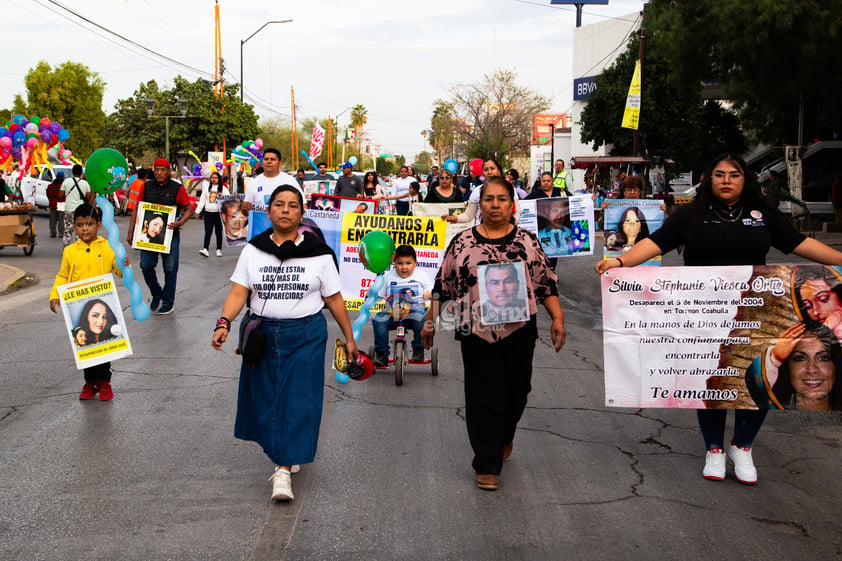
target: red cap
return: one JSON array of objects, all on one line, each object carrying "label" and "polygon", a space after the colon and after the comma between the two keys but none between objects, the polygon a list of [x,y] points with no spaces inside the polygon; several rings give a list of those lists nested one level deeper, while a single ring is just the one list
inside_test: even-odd
[{"label": "red cap", "polygon": [[169,168],[171,167],[170,163],[167,159],[163,158],[159,158],[157,159],[156,159],[153,165],[153,169],[155,167],[164,167]]}]

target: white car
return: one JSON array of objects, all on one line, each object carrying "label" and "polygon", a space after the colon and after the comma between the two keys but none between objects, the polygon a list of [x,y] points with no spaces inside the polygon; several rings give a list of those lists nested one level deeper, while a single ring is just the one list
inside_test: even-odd
[{"label": "white car", "polygon": [[47,188],[55,179],[58,171],[62,171],[67,179],[72,176],[72,166],[62,165],[53,165],[52,168],[45,167],[40,174],[32,175],[25,177],[21,180],[21,194],[24,200],[32,203],[38,207],[44,209],[49,209],[49,202],[47,196]]}]

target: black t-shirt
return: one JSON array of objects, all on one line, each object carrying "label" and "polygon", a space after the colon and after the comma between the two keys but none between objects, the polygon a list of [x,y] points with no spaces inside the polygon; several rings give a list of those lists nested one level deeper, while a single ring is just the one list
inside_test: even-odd
[{"label": "black t-shirt", "polygon": [[649,239],[657,245],[664,254],[683,245],[684,265],[692,266],[765,265],[767,252],[773,247],[787,254],[796,248],[807,237],[794,229],[779,212],[763,208],[744,208],[739,219],[734,222],[725,221],[710,208],[705,211],[704,220],[689,240],[685,238],[686,225],[695,207],[695,202],[677,208],[665,221],[661,228],[651,234]]},{"label": "black t-shirt", "polygon": [[[526,199],[529,200],[533,200],[543,198],[548,198],[545,192],[539,187],[538,189],[529,193]],[[553,187],[551,197],[560,197],[564,196],[564,195],[561,189],[557,187]]]},{"label": "black t-shirt", "polygon": [[462,194],[458,189],[454,187],[450,196],[449,197],[445,197],[440,194],[436,188],[429,189],[424,202],[431,203],[440,203],[463,202]]},{"label": "black t-shirt", "polygon": [[364,193],[362,179],[359,177],[354,175],[348,176],[342,175],[337,181],[334,191],[334,195],[344,197],[354,198]]}]

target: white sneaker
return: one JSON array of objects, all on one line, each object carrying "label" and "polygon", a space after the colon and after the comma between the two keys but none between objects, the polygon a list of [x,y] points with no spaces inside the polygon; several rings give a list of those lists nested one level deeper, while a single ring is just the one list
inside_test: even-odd
[{"label": "white sneaker", "polygon": [[715,448],[706,452],[706,457],[705,466],[703,470],[703,475],[705,479],[720,481],[724,480],[726,472],[726,454],[721,448]]},{"label": "white sneaker", "polygon": [[300,465],[295,464],[297,465],[292,465],[290,471],[291,474],[295,474],[299,472],[300,470]]},{"label": "white sneaker", "polygon": [[291,477],[289,471],[276,467],[274,472],[270,479],[272,482],[272,491],[271,500],[284,501],[291,500],[294,498],[291,486]]},{"label": "white sneaker", "polygon": [[198,253],[201,255],[207,257],[209,257],[209,253],[207,249],[203,248],[198,251]]},{"label": "white sneaker", "polygon": [[222,257],[222,251],[219,249],[217,249],[216,252],[216,256],[218,257]]},{"label": "white sneaker", "polygon": [[735,474],[738,481],[744,484],[755,484],[757,481],[757,471],[754,465],[750,447],[738,447],[734,445],[733,440],[729,447],[728,452],[729,459],[734,463]]}]

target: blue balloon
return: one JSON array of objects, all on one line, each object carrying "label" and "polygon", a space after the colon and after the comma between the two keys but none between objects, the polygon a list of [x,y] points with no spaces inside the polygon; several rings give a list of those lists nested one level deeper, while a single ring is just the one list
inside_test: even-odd
[{"label": "blue balloon", "polygon": [[357,157],[355,156],[351,156],[348,161],[352,165],[356,165],[358,161]]},{"label": "blue balloon", "polygon": [[66,129],[60,129],[58,133],[57,134],[58,137],[61,142],[65,142],[69,138],[70,134]]},{"label": "blue balloon", "polygon": [[444,162],[444,163],[443,167],[447,170],[452,174],[456,173],[458,169],[458,162],[454,159],[449,159]]},{"label": "blue balloon", "polygon": [[[358,342],[362,333],[362,329],[368,321],[370,316],[370,310],[377,300],[377,296],[385,284],[384,273],[381,273],[376,276],[374,281],[368,291],[367,296],[362,305],[358,316],[352,325],[352,332],[355,342]],[[339,383],[347,383],[350,378],[344,373],[337,371],[336,378]]]},{"label": "blue balloon", "polygon": [[142,288],[135,282],[132,267],[123,265],[126,255],[125,248],[120,241],[120,234],[118,226],[114,223],[114,209],[111,203],[102,195],[97,195],[96,201],[103,214],[103,224],[108,234],[108,243],[114,253],[117,266],[123,274],[123,284],[130,291],[131,299],[131,306],[133,317],[138,321],[144,321],[149,318],[150,312],[148,305],[143,300]]}]

